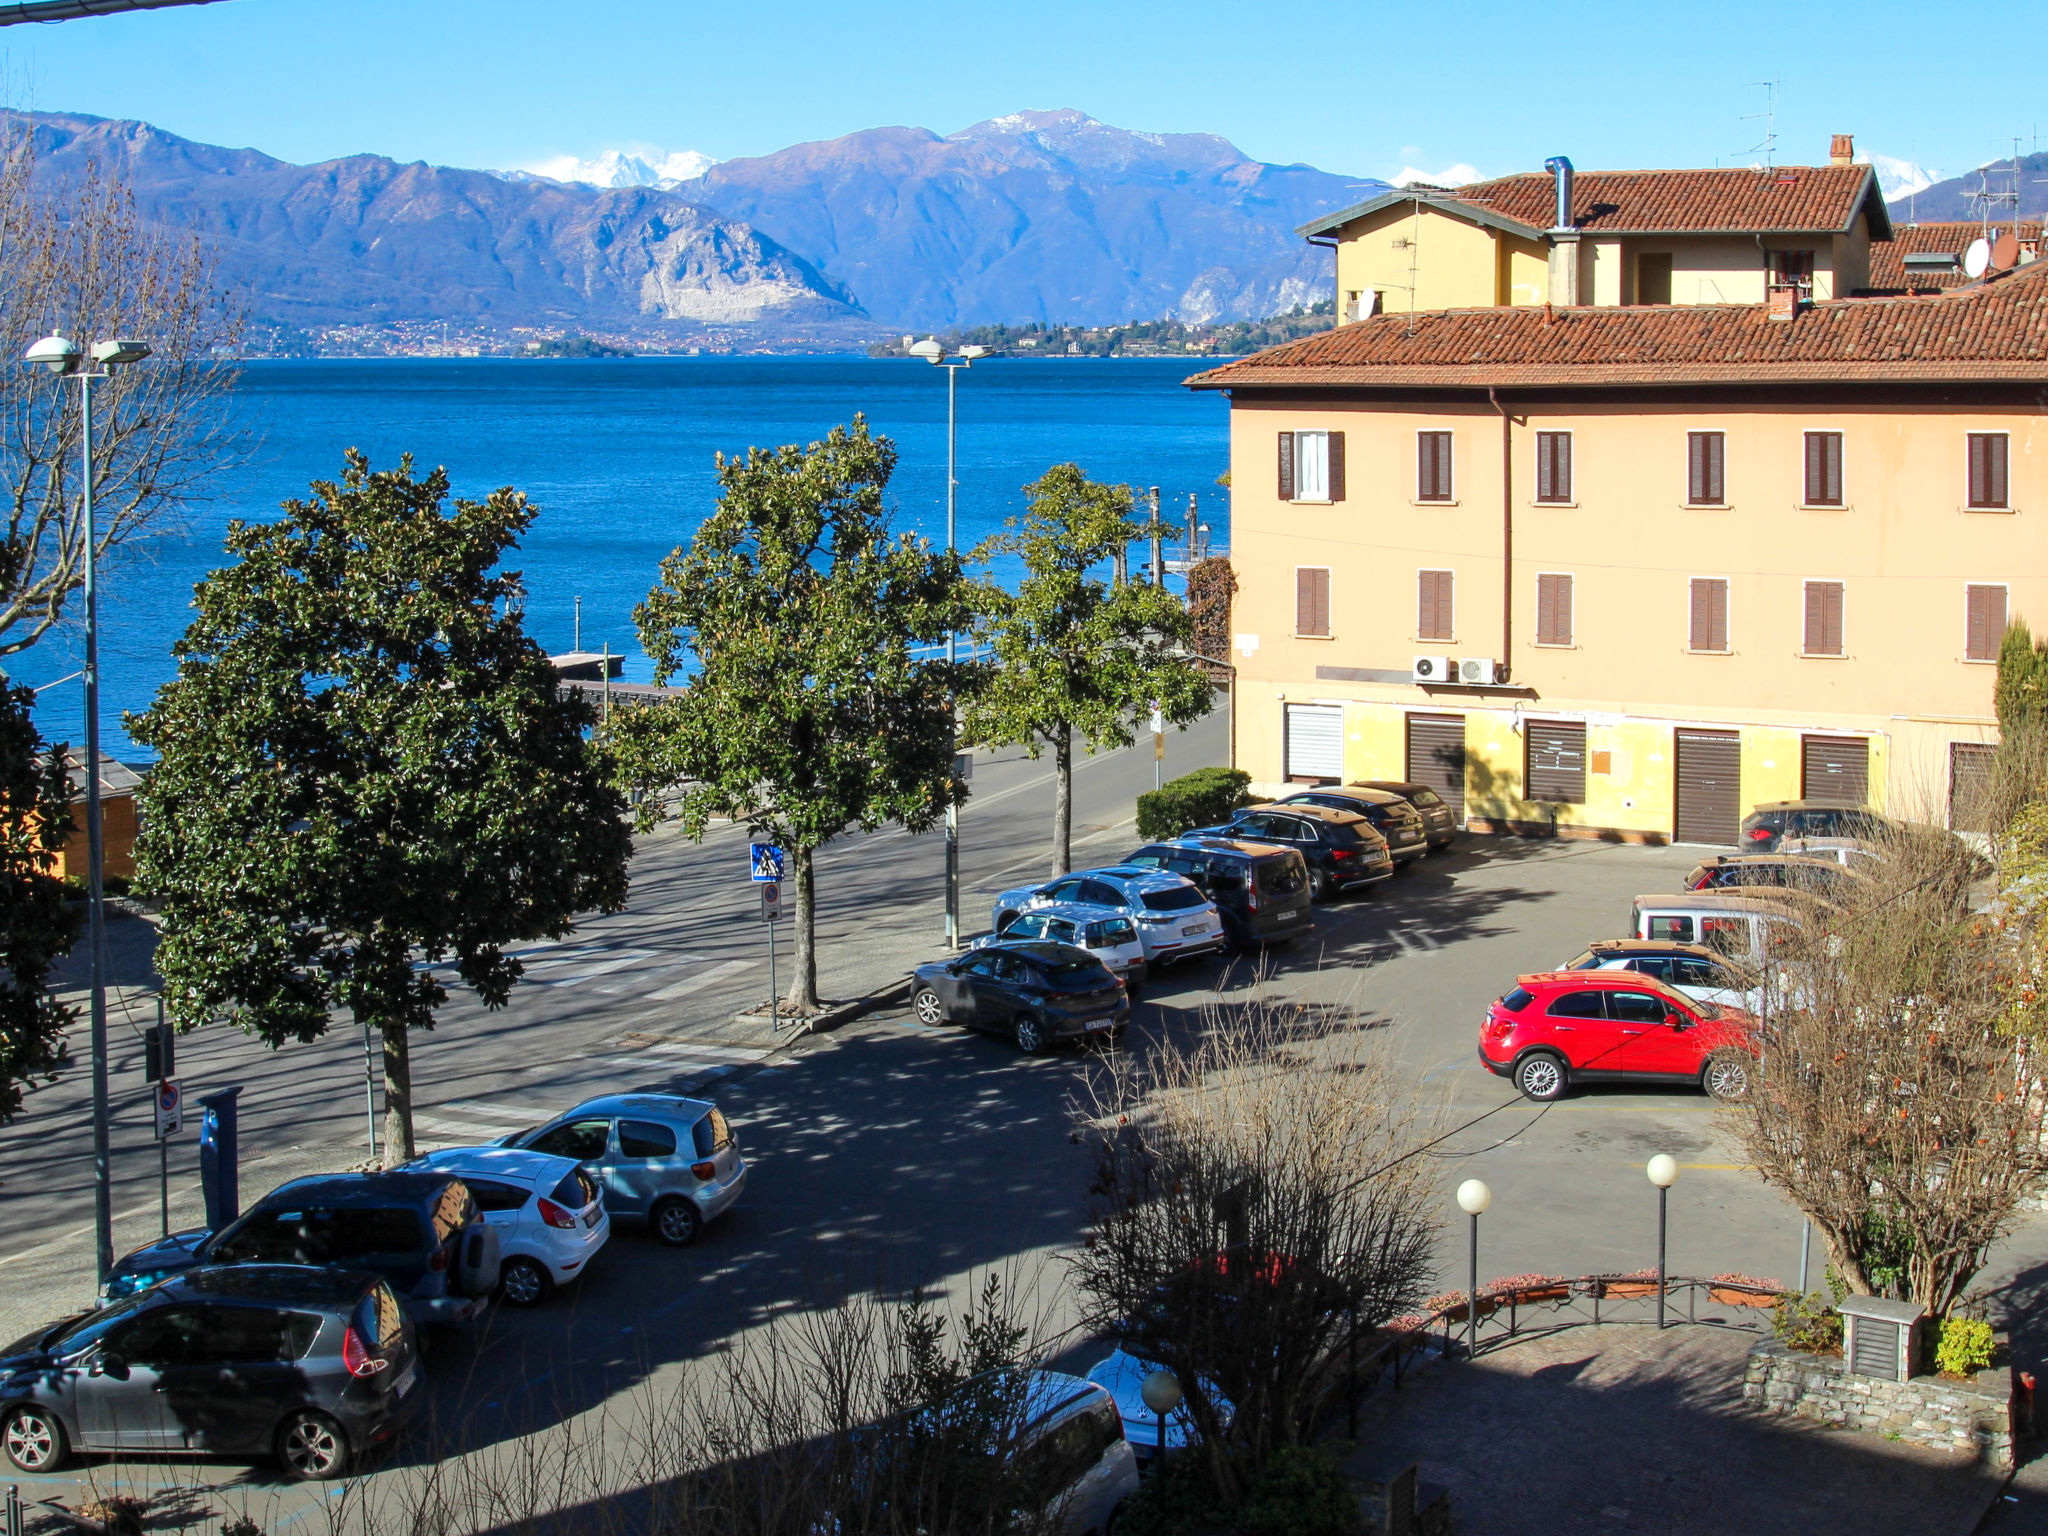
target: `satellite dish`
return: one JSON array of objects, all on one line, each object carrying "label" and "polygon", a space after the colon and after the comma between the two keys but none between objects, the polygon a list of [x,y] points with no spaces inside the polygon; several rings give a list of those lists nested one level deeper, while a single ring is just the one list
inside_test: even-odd
[{"label": "satellite dish", "polygon": [[1999,234],[1990,247],[1989,262],[1992,270],[2002,272],[2011,270],[2018,265],[2020,257],[2020,246],[2016,237],[2010,230]]},{"label": "satellite dish", "polygon": [[1991,249],[1989,242],[1981,237],[1971,242],[1964,255],[1963,264],[1966,275],[1973,280],[1982,277],[1990,265]]}]

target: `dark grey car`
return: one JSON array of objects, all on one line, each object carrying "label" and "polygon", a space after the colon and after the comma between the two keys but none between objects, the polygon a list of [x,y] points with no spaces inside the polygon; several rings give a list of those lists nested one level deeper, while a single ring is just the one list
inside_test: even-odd
[{"label": "dark grey car", "polygon": [[414,1328],[392,1287],[376,1275],[292,1265],[238,1265],[191,1270],[97,1312],[63,1320],[0,1350],[0,1441],[16,1468],[32,1473],[52,1472],[74,1451],[135,1455],[198,1454],[276,1457],[293,1478],[340,1477],[397,1432],[423,1399]]}]

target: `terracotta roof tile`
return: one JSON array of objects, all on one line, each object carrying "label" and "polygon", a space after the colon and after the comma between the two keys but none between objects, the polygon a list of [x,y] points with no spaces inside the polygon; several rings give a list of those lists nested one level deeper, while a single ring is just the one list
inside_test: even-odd
[{"label": "terracotta roof tile", "polygon": [[[1870,254],[1869,290],[1896,293],[1961,287],[1970,280],[1961,269],[1960,258],[1970,243],[1981,235],[1982,227],[1978,220],[1897,225],[1891,241],[1873,243]],[[1954,271],[1908,270],[1903,260],[1907,253],[1942,252],[1958,258]],[[2042,225],[2041,219],[2018,220],[2013,229],[2024,244],[2039,243]]]},{"label": "terracotta roof tile", "polygon": [[1930,296],[1836,300],[1808,307],[1796,319],[1772,321],[1763,306],[1582,307],[1554,310],[1530,306],[1383,315],[1284,345],[1194,376],[1185,382],[1193,388],[1620,386],[1698,382],[2020,380],[2048,385],[2048,260],[1993,281]]},{"label": "terracotta roof tile", "polygon": [[[1574,182],[1573,212],[1576,225],[1592,233],[1705,232],[1845,232],[1873,194],[1874,178],[1869,165],[1756,169],[1684,169],[1577,172]],[[1548,173],[1523,173],[1463,187],[1453,195],[1541,231],[1555,221],[1555,183]],[[1881,229],[1886,218],[1880,199],[1874,204]]]}]

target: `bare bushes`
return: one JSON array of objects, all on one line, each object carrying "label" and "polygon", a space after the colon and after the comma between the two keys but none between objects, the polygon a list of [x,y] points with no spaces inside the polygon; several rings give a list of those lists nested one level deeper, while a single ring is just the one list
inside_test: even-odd
[{"label": "bare bushes", "polygon": [[1118,1338],[1132,1354],[1178,1375],[1214,1495],[1235,1501],[1281,1448],[1305,1444],[1346,1377],[1348,1342],[1414,1307],[1429,1290],[1436,1225],[1426,1168],[1409,1154],[1429,1137],[1409,1091],[1397,1088],[1381,1047],[1345,1014],[1256,1000],[1206,1008],[1197,1040],[1111,1058],[1095,1078],[1091,1118],[1100,1135],[1092,1233],[1072,1263],[1086,1324]]}]

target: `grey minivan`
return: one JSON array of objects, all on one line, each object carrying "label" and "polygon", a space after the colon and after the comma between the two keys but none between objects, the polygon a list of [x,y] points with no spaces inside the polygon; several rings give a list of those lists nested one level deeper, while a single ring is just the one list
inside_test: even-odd
[{"label": "grey minivan", "polygon": [[683,1247],[695,1241],[705,1225],[732,1207],[743,1189],[747,1171],[734,1131],[714,1103],[676,1095],[638,1093],[593,1098],[534,1129],[505,1138],[498,1144],[574,1158],[600,1179],[606,1212],[616,1221],[642,1222],[665,1244]]}]

